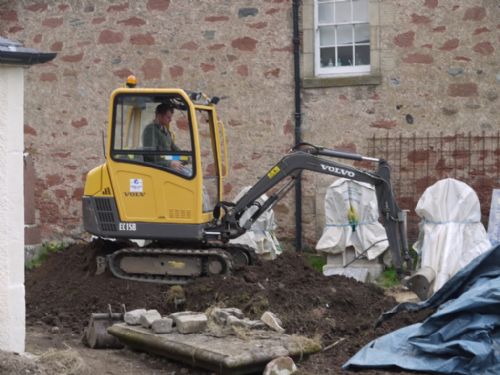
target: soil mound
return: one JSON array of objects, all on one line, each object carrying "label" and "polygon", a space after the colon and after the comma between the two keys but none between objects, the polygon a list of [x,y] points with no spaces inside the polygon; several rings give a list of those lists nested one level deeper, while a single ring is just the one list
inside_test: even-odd
[{"label": "soil mound", "polygon": [[[373,339],[402,326],[418,321],[429,313],[417,315],[399,315],[375,329],[374,324],[380,314],[397,304],[394,299],[385,295],[382,289],[371,284],[364,284],[342,276],[325,277],[308,265],[303,256],[294,252],[286,252],[275,261],[263,261],[256,265],[237,269],[232,275],[201,278],[183,287],[187,302],[181,306],[175,306],[168,297],[169,286],[157,284],[128,281],[115,278],[107,271],[100,275],[95,275],[95,257],[117,249],[120,245],[100,240],[90,243],[73,244],[63,251],[51,255],[41,267],[27,272],[26,279],[27,324],[44,324],[79,333],[83,331],[92,312],[106,312],[110,303],[114,311],[120,311],[122,303],[129,310],[140,308],[156,309],[165,315],[179,310],[203,311],[212,306],[239,307],[250,318],[257,319],[267,310],[277,314],[288,334],[299,334],[320,340],[323,346],[330,348],[299,364],[301,373],[314,374],[330,374],[341,373],[340,366],[364,345]],[[375,374],[383,372],[370,371],[365,373]]]}]

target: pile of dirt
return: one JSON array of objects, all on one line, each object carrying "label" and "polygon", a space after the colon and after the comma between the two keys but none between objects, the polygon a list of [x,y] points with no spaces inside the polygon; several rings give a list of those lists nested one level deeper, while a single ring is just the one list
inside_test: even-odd
[{"label": "pile of dirt", "polygon": [[[393,298],[385,295],[383,290],[371,284],[364,284],[342,276],[325,277],[310,266],[301,255],[294,252],[286,252],[275,261],[262,261],[258,265],[245,267],[235,271],[233,275],[201,278],[183,287],[186,298],[184,306],[175,306],[168,297],[169,286],[158,284],[135,282],[117,279],[107,272],[95,276],[95,256],[113,250],[109,242],[95,241],[91,243],[73,244],[63,251],[51,255],[41,267],[27,272],[26,279],[27,323],[33,325],[42,324],[80,334],[87,323],[92,312],[106,312],[109,304],[118,312],[124,304],[128,310],[139,308],[156,309],[165,315],[179,310],[203,311],[212,306],[239,307],[249,318],[258,319],[266,309],[277,314],[282,321],[287,333],[304,335],[318,340],[328,349],[299,363],[300,372],[315,375],[341,373],[340,366],[369,341],[393,330],[420,320],[426,316],[428,312],[417,314],[400,314],[375,329],[374,324],[382,312],[386,311],[397,303]],[[365,373],[375,374],[380,372],[370,371]]]}]

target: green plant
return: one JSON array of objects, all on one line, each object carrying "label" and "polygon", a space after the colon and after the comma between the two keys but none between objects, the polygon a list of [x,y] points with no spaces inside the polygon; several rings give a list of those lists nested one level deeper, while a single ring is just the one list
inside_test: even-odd
[{"label": "green plant", "polygon": [[420,267],[420,260],[421,262],[420,256],[413,246],[409,249],[409,254],[412,260],[412,266],[413,269],[409,271],[414,271]]},{"label": "green plant", "polygon": [[396,269],[392,266],[387,268],[382,272],[382,273],[380,277],[376,280],[376,282],[380,287],[385,288],[390,288],[400,284],[400,281],[398,277]]},{"label": "green plant", "polygon": [[32,269],[37,268],[46,261],[50,253],[56,253],[61,251],[65,248],[65,244],[61,242],[49,242],[47,243],[43,243],[40,250],[37,253],[26,265],[26,268],[31,270]]},{"label": "green plant", "polygon": [[309,253],[305,252],[307,253],[304,253],[307,260],[310,265],[316,270],[322,273],[323,267],[326,263],[326,259],[325,256],[316,254]]}]

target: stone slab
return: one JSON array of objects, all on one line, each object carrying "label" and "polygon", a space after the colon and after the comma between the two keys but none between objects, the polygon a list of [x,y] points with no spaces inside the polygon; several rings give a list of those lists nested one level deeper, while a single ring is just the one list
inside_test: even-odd
[{"label": "stone slab", "polygon": [[225,375],[249,374],[257,372],[261,374],[267,364],[276,357],[288,356],[299,359],[321,350],[321,346],[316,342],[305,337],[280,334],[276,332],[260,330],[248,331],[243,339],[233,335],[218,337],[208,334],[182,334],[175,332],[164,334],[154,334],[151,330],[136,326],[129,326],[124,323],[118,323],[108,328],[108,333],[116,337],[124,344],[135,349],[152,353],[185,363],[195,367],[199,367]]}]

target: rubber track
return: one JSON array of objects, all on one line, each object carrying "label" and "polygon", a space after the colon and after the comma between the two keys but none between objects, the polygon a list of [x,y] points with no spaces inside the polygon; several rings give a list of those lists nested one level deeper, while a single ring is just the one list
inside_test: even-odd
[{"label": "rubber track", "polygon": [[[225,270],[224,274],[230,273],[233,267],[233,259],[231,254],[240,251],[246,252],[250,264],[254,264],[256,260],[256,255],[254,250],[246,245],[231,244],[210,248],[189,249],[157,248],[125,248],[117,251],[107,256],[107,263],[110,270],[116,277],[127,280],[175,285],[182,285],[187,283],[196,279],[196,277],[190,276],[149,275],[147,274],[128,274],[119,268],[119,262],[122,257],[127,255],[140,257],[145,256],[180,255],[191,256],[205,258],[209,256],[217,256],[225,265]],[[203,277],[206,273],[203,268],[202,275]]]}]

